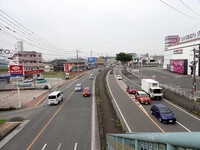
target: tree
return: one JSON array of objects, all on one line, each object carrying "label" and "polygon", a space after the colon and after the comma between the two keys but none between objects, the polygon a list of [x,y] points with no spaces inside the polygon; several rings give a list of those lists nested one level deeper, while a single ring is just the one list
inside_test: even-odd
[{"label": "tree", "polygon": [[124,67],[125,72],[126,74],[126,66],[127,62],[131,61],[132,59],[133,61],[132,55],[127,53],[121,52],[118,54],[116,54],[116,59],[117,61],[121,61],[121,62]]}]

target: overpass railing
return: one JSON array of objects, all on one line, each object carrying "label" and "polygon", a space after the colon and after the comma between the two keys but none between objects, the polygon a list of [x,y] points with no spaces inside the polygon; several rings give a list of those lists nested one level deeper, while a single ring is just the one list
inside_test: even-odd
[{"label": "overpass railing", "polygon": [[151,132],[134,132],[136,133],[116,134],[107,134],[106,140],[107,144],[107,150],[199,150],[200,148],[200,132],[171,132],[167,133]]}]

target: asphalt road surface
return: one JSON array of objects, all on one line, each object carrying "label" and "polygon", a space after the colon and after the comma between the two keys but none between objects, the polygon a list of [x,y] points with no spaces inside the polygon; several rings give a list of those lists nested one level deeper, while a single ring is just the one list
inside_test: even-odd
[{"label": "asphalt road surface", "polygon": [[[24,118],[30,120],[24,127],[21,131],[5,144],[1,149],[10,150],[30,150],[64,150],[68,149],[79,150],[87,150],[92,149],[96,146],[93,145],[94,137],[93,135],[95,134],[93,129],[94,123],[92,120],[94,112],[93,104],[94,98],[93,100],[94,92],[93,90],[94,80],[88,80],[89,73],[82,77],[78,80],[73,83],[64,86],[60,88],[64,93],[64,100],[58,105],[53,106],[49,106],[45,101],[43,105],[37,107],[37,108],[26,110],[22,113]],[[92,97],[83,97],[81,92],[75,92],[74,90],[76,83],[82,83],[83,87],[87,86],[91,88],[92,92]],[[97,71],[93,71],[94,75],[97,76]],[[33,114],[30,113],[33,112]]]},{"label": "asphalt road surface", "polygon": [[[188,112],[171,103],[165,99],[164,99],[160,101],[154,101],[149,105],[143,105],[139,104],[137,100],[135,100],[134,96],[126,93],[126,86],[129,85],[133,84],[134,85],[140,90],[140,85],[130,80],[124,76],[123,75],[123,80],[117,80],[116,75],[121,74],[119,70],[119,68],[117,68],[114,72],[114,74],[109,74],[108,77],[108,84],[110,87],[111,92],[114,97],[114,99],[119,107],[121,114],[120,118],[124,121],[128,132],[185,132],[200,131],[200,119],[192,115]],[[166,105],[173,111],[176,116],[177,120],[177,124],[166,124],[160,123],[158,119],[153,116],[150,112],[150,107],[155,103],[161,103]]]}]

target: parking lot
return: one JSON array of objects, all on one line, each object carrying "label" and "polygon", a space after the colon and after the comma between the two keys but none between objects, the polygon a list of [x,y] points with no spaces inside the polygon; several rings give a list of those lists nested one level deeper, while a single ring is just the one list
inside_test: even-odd
[{"label": "parking lot", "polygon": [[[20,87],[19,89],[19,93],[16,86],[5,82],[4,83],[0,83],[0,89],[6,89],[9,91],[0,91],[0,107],[1,109],[13,107],[18,108],[19,106],[19,101],[21,104],[22,108],[24,107],[33,100],[38,99],[36,98],[48,91],[47,89],[44,89],[45,85],[50,85],[51,89],[52,88],[58,85],[64,83],[62,82],[67,81],[60,78],[46,78],[46,81],[48,82],[42,83],[36,83],[30,82],[32,85],[32,87],[36,87],[38,89],[36,90],[29,90],[25,88],[27,87]],[[22,89],[26,89],[27,90],[22,90]]]}]

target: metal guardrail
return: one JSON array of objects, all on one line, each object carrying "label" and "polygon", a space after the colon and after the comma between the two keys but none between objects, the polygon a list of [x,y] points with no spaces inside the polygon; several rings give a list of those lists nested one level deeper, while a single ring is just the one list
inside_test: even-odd
[{"label": "metal guardrail", "polygon": [[[177,88],[172,87],[167,85],[161,84],[160,83],[160,87],[164,88],[162,89],[167,89],[174,93],[179,94],[177,95],[183,96],[188,99],[192,101],[194,100],[194,95],[188,93],[177,89]],[[197,101],[200,101],[200,97],[197,97]]]},{"label": "metal guardrail", "polygon": [[145,133],[146,132],[134,132],[136,133],[118,134],[107,134],[107,141],[106,139],[107,145],[107,150],[195,150],[200,149],[200,141],[199,143],[200,136],[200,132],[176,132],[178,133],[173,132],[167,133],[149,132]]}]

